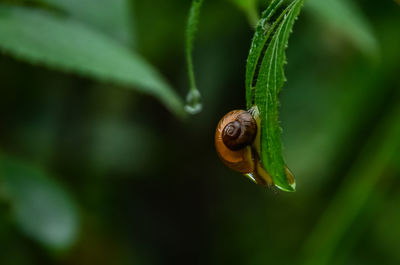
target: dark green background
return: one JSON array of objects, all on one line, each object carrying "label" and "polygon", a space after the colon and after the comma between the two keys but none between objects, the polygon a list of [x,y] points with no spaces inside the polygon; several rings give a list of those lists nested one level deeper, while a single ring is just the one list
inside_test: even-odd
[{"label": "dark green background", "polygon": [[[281,94],[281,119],[285,157],[297,180],[297,193],[274,192],[255,185],[239,174],[228,169],[219,160],[214,149],[214,130],[219,119],[227,112],[245,106],[244,76],[246,59],[253,32],[243,12],[227,0],[205,0],[194,55],[198,85],[203,97],[203,112],[182,121],[171,114],[154,98],[122,87],[24,62],[4,53],[0,54],[0,153],[8,159],[17,160],[20,166],[27,165],[43,170],[56,185],[70,196],[74,206],[72,210],[78,219],[78,232],[70,244],[61,248],[44,243],[21,227],[15,216],[16,203],[3,194],[0,181],[0,265],[51,264],[240,264],[252,265],[271,264],[389,264],[400,264],[400,135],[390,135],[399,128],[400,78],[400,6],[393,1],[351,0],[359,9],[377,44],[372,51],[347,28],[335,27],[315,10],[306,6],[296,23],[287,52],[287,82]],[[163,74],[183,98],[188,86],[184,54],[184,32],[190,1],[169,0],[134,1],[130,11],[134,35],[132,47],[146,58]],[[29,224],[39,218],[32,209],[32,214],[25,215]],[[345,14],[336,14],[336,19],[342,21]]]}]

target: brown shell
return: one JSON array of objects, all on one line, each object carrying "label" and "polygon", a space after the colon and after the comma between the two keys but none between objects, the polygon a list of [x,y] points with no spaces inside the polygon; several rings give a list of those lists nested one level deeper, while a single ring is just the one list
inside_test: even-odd
[{"label": "brown shell", "polygon": [[255,163],[253,158],[251,144],[245,145],[242,149],[236,150],[232,150],[225,145],[223,138],[225,128],[228,124],[232,122],[237,121],[239,116],[245,114],[247,117],[248,112],[243,110],[235,110],[230,112],[223,117],[218,124],[215,135],[215,143],[217,152],[223,163],[234,170],[244,174],[250,173],[254,172],[255,168]]},{"label": "brown shell", "polygon": [[257,125],[255,120],[251,114],[247,111],[242,111],[230,122],[224,127],[222,135],[222,139],[225,145],[230,149],[235,151],[242,149],[247,146],[253,144],[254,140],[257,133]]}]

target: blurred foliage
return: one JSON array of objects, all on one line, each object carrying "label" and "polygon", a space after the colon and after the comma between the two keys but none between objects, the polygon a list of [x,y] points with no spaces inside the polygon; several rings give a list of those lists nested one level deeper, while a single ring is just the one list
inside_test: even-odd
[{"label": "blurred foliage", "polygon": [[368,55],[375,56],[377,52],[378,45],[369,23],[365,18],[362,12],[358,6],[354,1],[340,0],[327,0],[323,1],[317,0],[307,0],[307,6],[313,15],[317,18],[319,23],[324,23],[331,30],[337,31],[346,37]]},{"label": "blurred foliage", "polygon": [[[400,226],[399,204],[400,148],[399,124],[400,86],[398,75],[400,67],[400,6],[394,1],[357,0],[307,1],[293,33],[287,51],[287,82],[281,93],[281,115],[285,158],[297,178],[297,193],[290,194],[267,191],[226,168],[218,159],[213,146],[213,135],[218,119],[230,110],[245,107],[245,64],[253,31],[243,10],[226,0],[204,1],[194,57],[198,85],[203,97],[203,112],[185,121],[178,120],[151,96],[161,98],[170,109],[181,108],[181,100],[187,89],[187,74],[185,68],[184,35],[190,2],[181,0],[114,1],[118,7],[110,8],[111,0],[92,8],[93,1],[9,1],[0,8],[0,45],[3,52],[0,56],[1,89],[0,100],[0,264],[11,265],[42,264],[159,264],[193,263],[198,264],[375,264],[390,265],[399,264]],[[133,82],[143,65],[152,73],[145,78],[158,85],[141,86]],[[118,62],[123,60],[130,71],[122,72]],[[161,72],[167,81],[154,82],[151,76],[164,80],[157,72]],[[262,9],[268,4],[261,0]]]},{"label": "blurred foliage", "polygon": [[0,166],[0,174],[2,177],[2,197],[9,202],[12,208],[15,221],[26,234],[31,236],[51,248],[65,248],[70,246],[75,240],[78,228],[77,211],[75,204],[67,193],[63,189],[63,187],[56,183],[39,170],[28,166],[26,164],[1,157]]},{"label": "blurred foliage", "polygon": [[129,0],[115,0],[111,1],[105,0],[34,0],[36,1],[50,5],[81,21],[115,38],[123,43],[130,45],[134,44],[134,35],[133,26],[130,15],[131,13],[131,6]]},{"label": "blurred foliage", "polygon": [[[173,111],[179,115],[183,116],[183,109],[181,100],[157,72],[142,58],[114,40],[72,19],[66,18],[47,12],[31,9],[4,5],[0,7],[0,11],[3,15],[0,19],[0,32],[3,37],[0,42],[0,47],[13,54],[18,58],[24,59],[30,62],[42,64],[68,71],[76,72],[102,80],[133,86],[138,89],[159,98]],[[39,29],[41,34],[37,34]]]}]

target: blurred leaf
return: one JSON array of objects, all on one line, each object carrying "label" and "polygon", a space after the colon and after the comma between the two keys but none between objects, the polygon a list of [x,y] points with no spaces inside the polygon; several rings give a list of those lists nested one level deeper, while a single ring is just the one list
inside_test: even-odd
[{"label": "blurred leaf", "polygon": [[189,92],[187,96],[187,104],[185,108],[188,113],[195,114],[199,113],[202,109],[201,97],[200,93],[197,88],[196,84],[194,71],[192,54],[193,50],[193,44],[198,25],[199,18],[201,6],[202,6],[203,0],[193,0],[191,6],[187,23],[186,34],[186,56],[188,69],[189,81],[190,83]]},{"label": "blurred leaf", "polygon": [[232,2],[240,8],[246,15],[249,21],[249,22],[252,26],[256,26],[259,18],[258,14],[258,10],[257,6],[258,4],[258,0],[229,0]]},{"label": "blurred leaf", "polygon": [[171,111],[180,116],[184,115],[183,105],[181,100],[160,74],[139,55],[133,52],[104,35],[72,19],[59,17],[48,13],[32,9],[5,6],[0,5],[0,47],[4,50],[13,54],[17,57],[33,63],[39,63],[67,71],[71,71],[85,75],[104,81],[109,81],[133,87],[140,91],[159,98]]},{"label": "blurred leaf", "polygon": [[339,245],[340,241],[344,236],[356,217],[360,214],[367,202],[370,195],[374,192],[374,188],[387,167],[389,166],[400,147],[400,108],[396,107],[382,123],[375,133],[346,177],[342,186],[336,194],[317,225],[316,225],[304,247],[305,265],[321,265],[328,264],[333,257]]},{"label": "blurred leaf", "polygon": [[18,161],[0,157],[0,190],[5,198],[10,202],[16,222],[20,229],[27,235],[47,246],[52,248],[61,249],[70,247],[76,240],[79,225],[77,208],[71,197],[61,185],[50,178],[43,172]]},{"label": "blurred leaf", "polygon": [[[348,163],[349,152],[343,153],[343,148],[352,143],[351,148],[357,146],[359,135],[365,132],[365,125],[371,121],[371,117],[375,117],[390,96],[390,92],[393,86],[392,82],[397,82],[396,75],[399,68],[400,55],[398,49],[400,42],[397,25],[400,19],[387,19],[382,21],[378,19],[374,24],[377,28],[376,32],[380,35],[380,44],[383,48],[380,55],[383,64],[375,64],[360,54],[347,53],[348,48],[337,52],[334,57],[322,46],[315,50],[315,43],[308,41],[315,36],[315,31],[319,25],[314,25],[303,28],[289,50],[290,63],[288,66],[290,73],[288,86],[291,88],[280,95],[284,106],[281,110],[281,120],[284,130],[283,141],[289,148],[284,149],[285,157],[291,168],[301,180],[302,186],[310,191],[314,189],[319,190],[321,186],[337,178],[334,174],[338,170],[338,163]],[[314,58],[312,63],[306,63],[310,58]]]},{"label": "blurred leaf", "polygon": [[359,48],[366,53],[373,54],[377,52],[378,44],[370,25],[360,9],[354,1],[346,0],[308,0],[306,5],[320,21],[320,24],[326,24],[338,31],[342,33]]},{"label": "blurred leaf", "polygon": [[124,43],[129,44],[132,42],[132,25],[130,19],[130,12],[131,8],[129,0],[52,0],[39,0],[64,10],[68,12],[72,16],[77,19],[101,30]]},{"label": "blurred leaf", "polygon": [[400,211],[398,210],[398,206],[400,203],[400,196],[399,189],[396,189],[397,191],[394,196],[389,197],[384,203],[385,203],[376,216],[376,221],[372,232],[373,236],[373,240],[377,242],[378,247],[384,254],[394,258],[397,262],[392,263],[396,264],[400,263],[400,252],[398,251],[398,247],[400,244],[400,229],[398,229],[400,221]]},{"label": "blurred leaf", "polygon": [[[276,186],[285,191],[295,191],[295,184],[289,180],[285,169],[285,164],[282,153],[281,132],[278,119],[278,94],[284,84],[285,79],[284,75],[285,51],[292,28],[295,20],[299,14],[305,0],[294,0],[282,13],[271,27],[266,24],[282,1],[278,0],[271,3],[271,4],[263,14],[256,30],[255,36],[252,43],[246,69],[246,98],[248,107],[254,105],[258,107],[261,119],[261,160],[263,165],[272,178]],[[270,41],[262,60],[255,87],[253,89],[253,81],[256,67],[265,44],[270,38]]]}]

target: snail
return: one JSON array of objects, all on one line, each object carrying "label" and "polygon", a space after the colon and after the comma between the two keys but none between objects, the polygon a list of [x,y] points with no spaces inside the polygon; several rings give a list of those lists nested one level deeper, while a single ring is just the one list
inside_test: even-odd
[{"label": "snail", "polygon": [[[248,111],[242,110],[234,110],[225,115],[218,123],[215,135],[215,144],[217,152],[222,162],[230,168],[245,175],[246,176],[255,183],[265,187],[272,187],[274,184],[272,179],[263,166],[260,157],[260,143],[261,139],[260,134],[260,120],[258,110],[255,106]],[[285,170],[289,184],[295,186],[295,181],[293,175],[286,165]]]},{"label": "snail", "polygon": [[273,182],[272,179],[263,167],[260,160],[259,149],[260,140],[259,133],[260,123],[257,112],[254,108],[253,108],[248,111],[242,110],[234,110],[225,115],[219,122],[215,134],[215,144],[217,152],[222,162],[230,168],[247,176],[254,182],[262,186],[272,186]]}]

